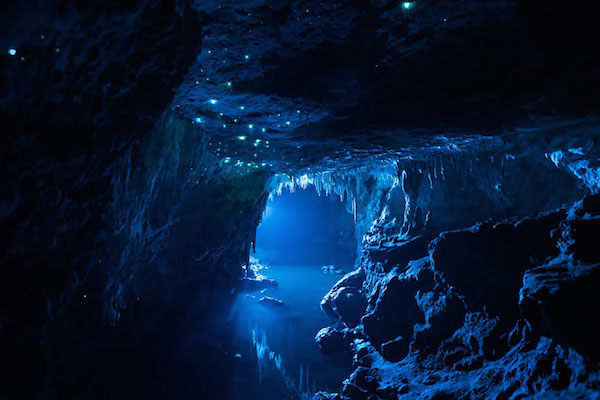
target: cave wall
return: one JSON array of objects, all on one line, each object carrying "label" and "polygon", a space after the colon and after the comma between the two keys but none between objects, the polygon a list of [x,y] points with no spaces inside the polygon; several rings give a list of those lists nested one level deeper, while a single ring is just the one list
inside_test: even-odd
[{"label": "cave wall", "polygon": [[[0,109],[6,135],[2,135],[2,231],[8,234],[2,242],[0,297],[0,345],[2,371],[0,398],[71,398],[112,397],[145,387],[149,395],[156,389],[135,380],[143,377],[129,373],[145,364],[149,374],[159,369],[158,360],[170,351],[155,327],[173,323],[173,333],[185,331],[183,327],[193,319],[201,328],[225,307],[232,283],[242,272],[266,196],[266,174],[230,174],[205,150],[209,142],[201,129],[167,110],[175,90],[200,49],[206,17],[192,8],[189,1],[114,2],[74,1],[5,2],[0,6],[3,26],[0,43],[17,51],[16,56],[3,55],[0,82],[3,93]],[[158,351],[143,356],[143,348],[153,341]]]}]

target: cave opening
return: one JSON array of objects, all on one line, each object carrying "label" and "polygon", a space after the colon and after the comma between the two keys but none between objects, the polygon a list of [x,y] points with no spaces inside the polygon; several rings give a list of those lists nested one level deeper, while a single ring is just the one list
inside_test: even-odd
[{"label": "cave opening", "polygon": [[[244,377],[240,377],[246,386],[245,393],[256,389],[261,399],[272,394],[276,398],[311,398],[318,391],[339,390],[340,384],[351,371],[351,359],[348,353],[333,357],[324,355],[315,342],[315,336],[322,328],[336,322],[320,309],[320,302],[332,287],[347,273],[353,270],[357,252],[357,240],[355,234],[355,223],[352,211],[352,200],[341,196],[318,193],[313,185],[302,189],[271,194],[257,229],[255,250],[250,259],[249,278],[245,282],[255,282],[255,288],[243,286],[231,314],[237,334],[251,344],[249,357],[256,361],[257,373],[253,382]],[[234,356],[241,359],[246,356],[241,353]]]}]

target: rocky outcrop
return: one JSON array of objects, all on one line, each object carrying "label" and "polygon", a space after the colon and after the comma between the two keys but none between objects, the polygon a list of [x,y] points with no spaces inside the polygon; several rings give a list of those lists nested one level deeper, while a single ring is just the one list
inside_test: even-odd
[{"label": "rocky outcrop", "polygon": [[340,353],[348,349],[348,344],[344,334],[341,330],[331,327],[327,327],[320,330],[315,337],[315,341],[321,350],[324,354],[333,355]]},{"label": "rocky outcrop", "polygon": [[[593,315],[600,301],[595,290],[600,284],[600,265],[582,263],[595,253],[582,237],[574,238],[583,221],[596,221],[597,209],[596,197],[587,197],[568,210],[558,210],[531,217],[481,223],[470,228],[443,233],[429,244],[429,256],[395,267],[376,283],[370,295],[367,310],[358,329],[365,335],[353,343],[355,371],[345,383],[340,395],[348,399],[450,398],[455,399],[512,399],[560,392],[575,396],[596,396],[600,387],[600,378],[593,366],[599,355],[597,339],[600,329]],[[596,235],[596,229],[590,224],[589,236]],[[392,258],[385,263],[394,264]]]},{"label": "rocky outcrop", "polygon": [[349,327],[354,327],[358,325],[366,307],[366,300],[362,288],[365,277],[365,272],[360,268],[347,274],[335,284],[331,290],[325,295],[320,304],[321,309],[328,315],[333,318],[338,318]]}]

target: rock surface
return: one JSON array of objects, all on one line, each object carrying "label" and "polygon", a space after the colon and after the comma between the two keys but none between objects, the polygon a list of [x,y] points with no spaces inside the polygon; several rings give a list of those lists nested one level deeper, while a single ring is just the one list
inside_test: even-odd
[{"label": "rock surface", "polygon": [[[600,174],[600,30],[593,2],[483,1],[376,1],[142,0],[138,1],[34,0],[0,3],[0,98],[2,181],[0,212],[3,236],[0,257],[0,371],[0,398],[151,398],[221,398],[232,371],[219,342],[234,343],[223,331],[234,300],[236,283],[243,275],[269,193],[314,183],[320,190],[347,199],[365,250],[358,261],[360,274],[344,281],[324,299],[323,310],[346,325],[338,332],[355,352],[356,372],[334,398],[508,398],[596,397],[598,389],[597,346],[593,340],[596,278]],[[562,207],[593,193],[568,210]]]}]

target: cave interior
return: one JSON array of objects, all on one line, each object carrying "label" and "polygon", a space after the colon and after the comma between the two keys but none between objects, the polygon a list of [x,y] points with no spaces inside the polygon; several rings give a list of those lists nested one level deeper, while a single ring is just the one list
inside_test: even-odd
[{"label": "cave interior", "polygon": [[3,235],[0,263],[0,399],[396,400],[507,400],[600,399],[600,27],[592,2],[520,0],[114,0],[7,0],[0,3],[0,116],[2,120],[0,221]]}]

